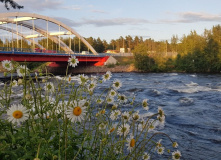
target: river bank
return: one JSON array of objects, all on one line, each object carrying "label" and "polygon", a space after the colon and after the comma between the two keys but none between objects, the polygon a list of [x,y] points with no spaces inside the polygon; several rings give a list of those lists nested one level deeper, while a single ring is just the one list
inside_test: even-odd
[{"label": "river bank", "polygon": [[[74,74],[78,74],[85,73],[83,74],[96,73],[104,73],[108,71],[110,71],[114,73],[129,72],[138,72],[140,71],[136,69],[133,64],[129,64],[131,65],[116,65],[109,67],[111,66],[78,66],[75,68],[73,68],[69,67],[69,71],[67,72]],[[50,73],[59,74],[65,74],[66,69],[65,68],[61,68],[47,67],[47,69]]]}]

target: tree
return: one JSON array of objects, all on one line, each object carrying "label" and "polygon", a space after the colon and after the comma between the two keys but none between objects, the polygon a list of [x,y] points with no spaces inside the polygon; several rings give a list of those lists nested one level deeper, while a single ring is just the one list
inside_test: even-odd
[{"label": "tree", "polygon": [[25,7],[21,6],[12,0],[0,0],[0,2],[5,3],[5,7],[8,11],[10,9],[9,4],[12,8],[16,9],[20,9]]}]

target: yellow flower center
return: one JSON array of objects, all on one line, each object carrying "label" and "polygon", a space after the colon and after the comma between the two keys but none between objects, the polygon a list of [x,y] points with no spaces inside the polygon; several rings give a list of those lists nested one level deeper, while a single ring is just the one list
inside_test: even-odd
[{"label": "yellow flower center", "polygon": [[179,153],[177,153],[174,155],[175,159],[179,159],[181,157]]},{"label": "yellow flower center", "polygon": [[123,117],[126,121],[127,120],[130,118],[126,115],[123,115]]},{"label": "yellow flower center", "polygon": [[159,115],[162,117],[164,114],[165,113],[161,110],[159,110]]},{"label": "yellow flower center", "polygon": [[20,69],[20,73],[23,74],[25,73],[25,69],[21,68]]},{"label": "yellow flower center", "polygon": [[50,84],[47,85],[48,90],[51,90],[52,89],[52,85]]},{"label": "yellow flower center", "polygon": [[90,89],[94,87],[94,84],[90,84],[89,89],[90,87]]},{"label": "yellow flower center", "polygon": [[100,114],[101,112],[101,114],[105,114],[105,110],[101,110]]},{"label": "yellow flower center", "polygon": [[19,118],[23,117],[23,112],[19,111],[21,110],[17,110],[13,112],[13,117],[17,119],[21,119]]},{"label": "yellow flower center", "polygon": [[109,78],[109,74],[106,74],[105,77],[105,79],[108,79]]},{"label": "yellow flower center", "polygon": [[82,111],[81,107],[78,106],[74,108],[73,113],[76,117],[77,116],[81,115]]},{"label": "yellow flower center", "polygon": [[134,115],[133,119],[136,120],[140,119],[139,118],[139,115]]},{"label": "yellow flower center", "polygon": [[75,64],[76,62],[76,61],[73,57],[71,60],[71,63]]},{"label": "yellow flower center", "polygon": [[10,64],[8,63],[6,63],[5,66],[6,68],[10,68]]},{"label": "yellow flower center", "polygon": [[69,77],[68,79],[69,83],[71,81],[71,77]]},{"label": "yellow flower center", "polygon": [[122,127],[121,131],[123,132],[123,133],[127,131],[127,128],[126,127]]},{"label": "yellow flower center", "polygon": [[131,139],[130,143],[130,147],[134,147],[135,145],[135,139]]},{"label": "yellow flower center", "polygon": [[126,99],[125,98],[124,96],[118,96],[120,97],[120,101],[121,99],[122,101]]},{"label": "yellow flower center", "polygon": [[147,107],[147,102],[143,102],[143,107]]},{"label": "yellow flower center", "polygon": [[118,87],[119,87],[120,83],[119,82],[115,82],[115,86]]}]

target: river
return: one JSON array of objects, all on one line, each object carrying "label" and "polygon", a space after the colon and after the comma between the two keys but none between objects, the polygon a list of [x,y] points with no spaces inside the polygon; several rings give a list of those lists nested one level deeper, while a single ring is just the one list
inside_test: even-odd
[{"label": "river", "polygon": [[[172,139],[178,142],[180,150],[182,154],[182,159],[193,160],[221,160],[221,74],[195,74],[173,73],[113,73],[112,79],[118,78],[123,82],[123,86],[120,91],[125,93],[127,95],[135,95],[137,102],[141,101],[146,98],[149,99],[150,111],[160,106],[164,109],[166,116],[166,122],[162,131],[170,135]],[[139,110],[143,110],[141,106]]]},{"label": "river", "polygon": [[[111,85],[112,80],[117,79],[121,80],[123,83],[123,87],[118,91],[128,96],[135,96],[137,104],[146,98],[149,99],[149,104],[150,112],[155,112],[160,105],[164,109],[166,116],[166,121],[165,125],[161,131],[167,133],[173,140],[178,142],[179,146],[178,148],[182,154],[182,159],[189,160],[221,160],[221,74],[197,74],[175,73],[112,73],[111,81],[108,81],[104,83],[99,87],[101,90],[105,88],[109,85]],[[141,105],[138,108],[143,114]],[[123,109],[126,110],[127,106]]]}]

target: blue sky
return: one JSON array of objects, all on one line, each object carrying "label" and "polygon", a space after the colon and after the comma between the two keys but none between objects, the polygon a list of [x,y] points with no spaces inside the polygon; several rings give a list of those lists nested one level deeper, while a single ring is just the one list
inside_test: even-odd
[{"label": "blue sky", "polygon": [[203,34],[204,29],[211,29],[212,26],[220,24],[221,20],[221,0],[13,0],[26,8],[19,10],[12,10],[7,11],[2,3],[0,3],[0,12],[30,12],[52,17],[57,19],[68,25],[77,31],[81,35],[85,37],[101,38],[107,40],[108,42],[112,39],[117,39],[121,36],[125,37],[125,36],[129,35],[133,37],[136,36],[140,36],[144,38],[151,38],[157,41],[166,40],[170,40],[173,35],[177,35],[180,39],[184,34],[188,35],[191,30],[196,30],[198,34]]}]

